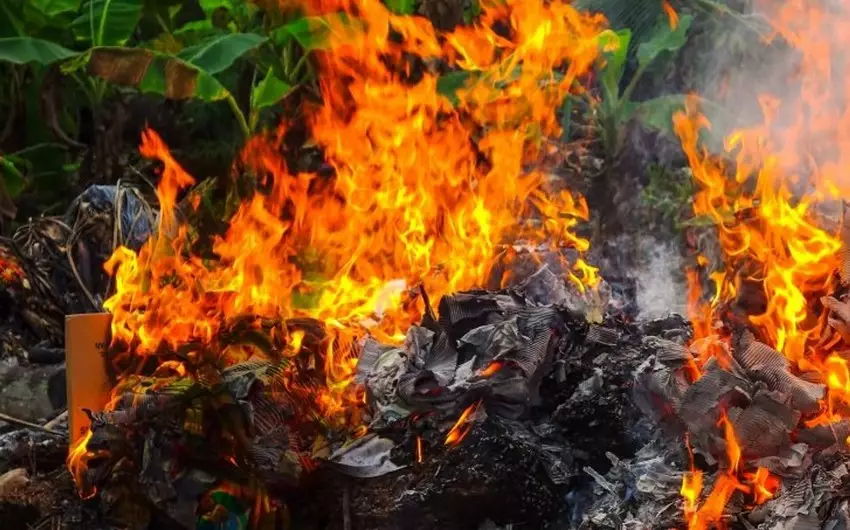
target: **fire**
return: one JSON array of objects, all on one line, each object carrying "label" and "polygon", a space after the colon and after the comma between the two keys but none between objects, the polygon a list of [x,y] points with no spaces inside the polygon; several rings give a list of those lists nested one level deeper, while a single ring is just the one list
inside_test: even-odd
[{"label": "fire", "polygon": [[729,474],[735,474],[738,472],[742,453],[741,448],[736,438],[733,426],[724,412],[721,418],[721,423],[723,424],[726,449],[729,465]]},{"label": "fire", "polygon": [[[716,225],[726,270],[714,272],[715,290],[710,302],[704,302],[696,270],[689,273],[691,317],[697,342],[717,333],[714,323],[724,320],[746,325],[764,342],[786,356],[799,373],[815,372],[828,388],[820,416],[803,419],[806,426],[828,424],[846,417],[850,380],[846,360],[835,351],[843,339],[827,327],[828,302],[823,298],[833,292],[841,263],[842,239],[821,220],[820,206],[847,196],[846,168],[850,159],[846,97],[848,84],[841,69],[831,62],[845,48],[850,13],[846,5],[826,5],[813,0],[778,2],[756,0],[756,9],[768,19],[773,29],[772,39],[783,38],[797,53],[798,67],[789,75],[788,86],[775,87],[780,95],[762,94],[758,97],[764,123],[734,131],[724,139],[725,159],[710,154],[699,145],[699,134],[712,126],[693,101],[673,121],[698,187],[693,203],[694,214],[710,219]],[[744,487],[757,505],[771,499],[778,487],[778,479],[760,467],[753,473],[743,473],[743,484],[730,474],[720,476],[704,506],[715,500],[717,504],[706,512],[719,517],[731,491]],[[740,450],[727,444],[728,457],[742,465]],[[690,517],[690,528],[703,528]],[[724,424],[729,442],[729,419]],[[699,524],[716,520],[705,516]],[[713,352],[698,361],[718,354]]]},{"label": "fire", "polygon": [[[69,450],[68,462],[68,467],[74,477],[76,484],[81,485],[87,484],[83,479],[82,475],[87,468],[87,462],[93,456],[93,452],[87,450],[87,446],[92,436],[92,432],[88,430],[83,437],[80,438],[72,444]],[[80,490],[80,496],[85,499],[93,497],[96,493],[96,489],[93,488],[88,490]]]},{"label": "fire", "polygon": [[698,500],[703,487],[703,476],[702,471],[689,471],[684,473],[680,493],[684,500],[684,505],[685,517],[689,520],[693,518],[696,510]]},{"label": "fire", "polygon": [[471,429],[470,421],[474,418],[477,411],[481,404],[480,400],[465,409],[460,416],[447,435],[444,444],[448,446],[458,445],[469,433]]},{"label": "fire", "polygon": [[[334,177],[294,171],[284,162],[282,140],[287,128],[249,140],[240,161],[256,177],[259,191],[240,205],[226,231],[212,240],[212,258],[191,253],[200,237],[181,222],[176,210],[179,196],[196,181],[177,162],[159,136],[150,130],[143,135],[140,152],[164,166],[157,191],[162,211],[158,233],[137,252],[120,247],[106,264],[117,289],[104,305],[112,315],[112,347],[126,372],[138,369],[150,356],[161,362],[179,352],[189,374],[204,361],[225,366],[265,352],[224,342],[233,327],[273,327],[273,350],[292,357],[314,356],[310,364],[324,374],[324,384],[299,385],[297,374],[287,379],[286,388],[305,403],[306,413],[334,426],[355,425],[361,398],[352,384],[357,342],[367,333],[384,342],[400,343],[408,326],[422,314],[422,289],[434,300],[449,292],[485,285],[503,249],[517,241],[584,252],[590,244],[573,230],[589,216],[584,199],[567,191],[550,191],[548,175],[529,164],[537,159],[544,139],[561,134],[555,110],[597,58],[604,18],[580,13],[563,1],[521,0],[482,3],[483,12],[477,24],[440,34],[424,18],[393,15],[379,0],[312,1],[301,7],[318,16],[346,11],[348,17],[328,17],[328,42],[316,60],[323,103],[305,106],[305,120],[312,140],[321,147]],[[599,282],[596,269],[581,260],[570,265],[569,279],[584,291]],[[442,86],[440,68],[450,68],[465,81],[450,94]],[[318,323],[324,335],[308,344],[308,330],[296,324],[305,320]],[[463,437],[462,423],[474,411],[468,408],[446,441],[454,444]]]},{"label": "fire", "polygon": [[679,19],[678,13],[674,9],[667,0],[662,0],[662,8],[668,19],[670,27],[674,30],[678,27]]},{"label": "fire", "polygon": [[762,467],[758,467],[754,474],[748,474],[747,478],[752,485],[752,489],[754,497],[754,501],[756,505],[762,504],[767,501],[773,498],[779,486],[779,482],[778,478],[770,474],[767,468]]},{"label": "fire", "polygon": [[481,373],[481,377],[488,378],[492,376],[498,372],[503,367],[504,363],[500,361],[492,361]]},{"label": "fire", "polygon": [[690,442],[689,437],[686,432],[685,439],[685,443],[689,459],[689,470],[683,474],[682,485],[680,491],[684,501],[685,520],[690,521],[694,518],[696,512],[698,500],[703,488],[703,472],[695,468],[693,451]]},{"label": "fire", "polygon": [[719,422],[723,428],[727,465],[718,476],[710,492],[702,505],[697,508],[697,502],[703,487],[703,476],[702,471],[695,469],[692,452],[689,441],[686,436],[686,444],[690,458],[690,471],[683,474],[682,485],[680,492],[683,498],[685,519],[688,525],[688,530],[707,530],[714,525],[723,525],[724,511],[727,503],[736,492],[740,492],[751,497],[754,505],[761,504],[772,498],[779,486],[779,480],[764,467],[758,467],[754,473],[742,472],[742,449],[736,437],[732,423],[724,411]]}]

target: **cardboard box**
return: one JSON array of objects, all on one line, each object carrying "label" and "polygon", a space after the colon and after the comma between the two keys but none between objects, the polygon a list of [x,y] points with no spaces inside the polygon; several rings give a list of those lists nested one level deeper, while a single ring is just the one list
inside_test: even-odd
[{"label": "cardboard box", "polygon": [[69,441],[71,445],[84,435],[90,424],[89,419],[83,409],[98,411],[103,409],[108,402],[112,386],[107,373],[104,356],[110,341],[111,314],[106,313],[80,314],[66,316],[65,327],[66,373],[69,431]]}]

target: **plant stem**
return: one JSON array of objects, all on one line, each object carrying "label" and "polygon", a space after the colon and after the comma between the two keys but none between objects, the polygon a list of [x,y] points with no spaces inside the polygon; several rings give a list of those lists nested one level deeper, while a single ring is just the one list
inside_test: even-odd
[{"label": "plant stem", "polygon": [[160,14],[157,13],[155,16],[156,20],[164,32],[170,35],[172,34],[171,30],[169,26],[163,19]]},{"label": "plant stem", "polygon": [[630,82],[625,89],[620,99],[621,102],[627,102],[631,101],[631,96],[637,85],[639,81],[645,72],[650,63],[648,62],[639,66],[632,78]]},{"label": "plant stem", "polygon": [[24,148],[13,153],[9,153],[8,156],[21,156],[40,149],[47,148],[55,148],[65,150],[69,148],[64,144],[53,142],[42,142],[44,143],[35,144]]},{"label": "plant stem", "polygon": [[297,82],[299,75],[305,64],[308,58],[308,54],[305,52],[295,65],[292,70],[291,74],[289,76],[289,80],[292,85],[298,84]]},{"label": "plant stem", "polygon": [[225,98],[234,114],[241,129],[245,140],[249,138],[251,133],[250,128],[243,113],[239,107],[239,106],[232,94],[229,93]]}]

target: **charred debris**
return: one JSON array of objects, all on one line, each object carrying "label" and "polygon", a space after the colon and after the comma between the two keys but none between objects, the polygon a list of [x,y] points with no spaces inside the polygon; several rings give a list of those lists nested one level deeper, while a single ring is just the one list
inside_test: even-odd
[{"label": "charred debris", "polygon": [[[459,292],[433,302],[421,291],[426,310],[400,346],[385,345],[366,335],[360,342],[356,383],[366,390],[364,401],[353,407],[354,427],[326,424],[311,406],[310,388],[320,385],[322,371],[311,352],[322,349],[323,326],[307,320],[265,323],[270,338],[275,326],[307,330],[301,355],[283,359],[274,340],[261,341],[266,360],[252,359],[219,371],[211,366],[190,375],[167,363],[121,380],[110,411],[94,411],[87,454],[75,459],[79,492],[64,464],[67,454],[61,328],[64,313],[96,310],[107,288],[94,266],[117,240],[141,243],[157,215],[135,195],[113,189],[90,190],[73,208],[96,208],[104,224],[44,218],[22,228],[14,239],[2,241],[2,294],[8,316],[2,329],[8,380],[26,380],[32,400],[44,400],[41,410],[4,427],[0,439],[0,517],[24,528],[223,528],[225,524],[307,529],[684,528],[686,512],[704,510],[710,524],[749,529],[846,528],[849,520],[850,469],[845,449],[850,423],[817,424],[810,421],[826,394],[826,383],[813,375],[792,370],[786,357],[758,340],[746,327],[728,324],[729,342],[713,344],[714,359],[698,365],[690,324],[678,315],[647,321],[637,320],[633,290],[626,280],[584,290],[565,281],[561,266],[570,256],[549,254],[545,260],[518,259],[506,288]],[[841,294],[823,300],[833,332],[843,336],[850,311]],[[225,340],[259,342],[236,323]],[[701,486],[689,507],[684,488],[697,475]],[[723,495],[718,514],[707,514],[712,497]],[[729,454],[738,454],[737,469],[730,469]]]},{"label": "charred debris", "polygon": [[[42,218],[22,228],[13,240],[4,240],[2,296],[8,299],[3,361],[25,375],[53,367],[53,382],[30,390],[50,403],[22,423],[8,424],[0,435],[1,489],[0,510],[3,520],[43,528],[192,528],[201,521],[213,528],[227,521],[247,521],[257,503],[265,503],[263,520],[250,521],[261,528],[399,528],[606,527],[600,509],[615,518],[642,517],[645,496],[671,507],[652,516],[667,525],[682,520],[676,504],[685,454],[677,434],[664,438],[638,406],[633,393],[649,358],[661,363],[690,339],[689,324],[678,316],[635,323],[633,305],[619,285],[584,291],[563,281],[559,268],[564,256],[551,255],[543,264],[523,259],[512,265],[523,272],[505,289],[462,292],[428,303],[420,324],[411,327],[402,346],[387,346],[367,337],[360,342],[357,382],[366,389],[358,429],[335,429],[312,416],[301,394],[287,392],[283,380],[298,373],[300,388],[309,388],[321,371],[307,365],[307,350],[322,343],[319,323],[296,322],[300,329],[314,330],[305,339],[304,358],[244,362],[221,371],[211,369],[190,376],[162,365],[156,371],[122,380],[115,407],[108,412],[91,411],[93,426],[81,478],[81,500],[64,465],[66,452],[61,328],[64,314],[97,310],[108,287],[97,268],[116,241],[141,243],[157,217],[133,191],[93,187],[76,202],[66,218]],[[626,487],[610,478],[650,468],[660,481],[645,492],[646,477]],[[645,464],[647,450],[665,466],[663,472]],[[84,221],[100,214],[103,222]]]}]

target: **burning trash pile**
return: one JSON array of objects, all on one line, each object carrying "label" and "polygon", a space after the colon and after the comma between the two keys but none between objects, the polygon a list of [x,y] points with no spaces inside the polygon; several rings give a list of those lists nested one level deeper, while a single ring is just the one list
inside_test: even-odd
[{"label": "burning trash pile", "polygon": [[[72,445],[68,465],[84,498],[96,498],[107,520],[131,527],[218,528],[225,525],[277,528],[306,509],[292,501],[320,469],[367,479],[408,468],[407,476],[425,480],[419,491],[425,496],[460,466],[438,476],[420,474],[475,434],[478,425],[489,425],[489,454],[507,443],[515,452],[502,452],[500,470],[487,488],[473,486],[454,494],[477,498],[482,517],[498,488],[511,484],[522,462],[538,470],[521,502],[505,508],[501,520],[523,517],[543,522],[562,513],[561,490],[578,477],[574,466],[600,455],[594,434],[566,443],[564,427],[584,416],[614,434],[609,446],[631,445],[623,414],[640,421],[624,392],[640,354],[617,355],[621,370],[602,370],[619,345],[639,343],[637,327],[622,320],[604,321],[609,306],[604,283],[583,257],[590,244],[574,230],[589,215],[582,197],[551,188],[549,175],[535,167],[544,139],[560,132],[555,110],[608,43],[601,16],[582,14],[564,3],[511,1],[487,6],[477,24],[439,33],[424,19],[392,15],[378,0],[362,0],[341,17],[328,1],[316,13],[328,27],[326,48],[318,57],[323,103],[304,107],[308,130],[333,171],[331,176],[291,172],[281,143],[287,129],[249,141],[239,166],[257,178],[257,192],[245,199],[222,234],[199,234],[185,222],[177,200],[194,183],[153,130],[144,132],[140,153],[160,163],[158,231],[138,250],[120,246],[105,263],[116,290],[102,305],[112,314],[111,343],[105,357],[114,387],[104,410],[90,412],[91,428]],[[466,525],[462,509],[448,515],[418,518],[419,524]],[[407,500],[382,520],[386,528],[403,524]],[[341,521],[350,521],[353,503],[380,505],[364,494],[351,501]],[[620,389],[609,399],[597,399],[607,386]],[[440,80],[448,76],[458,81],[449,91]],[[359,512],[357,525],[379,515]]]},{"label": "burning trash pile", "polygon": [[[86,222],[100,189],[75,204],[76,220],[56,225],[71,257],[69,274],[83,287],[75,301],[86,312],[102,307],[111,314],[111,341],[104,357],[113,390],[102,409],[88,411],[91,427],[72,442],[67,463],[81,496],[96,503],[100,525],[127,528],[483,528],[519,524],[534,528],[838,529],[850,527],[850,370],[845,350],[850,342],[849,213],[832,208],[845,195],[840,170],[846,162],[828,149],[801,151],[808,135],[843,139],[842,99],[811,79],[829,78],[814,55],[827,20],[797,1],[771,9],[777,32],[804,53],[802,110],[770,96],[761,99],[768,124],[730,134],[724,155],[710,154],[699,141],[707,122],[694,98],[673,120],[695,180],[694,213],[712,222],[721,256],[698,255],[690,274],[690,322],[679,316],[636,322],[628,301],[585,260],[591,244],[580,232],[590,213],[583,197],[562,188],[538,161],[553,156],[544,146],[561,132],[556,112],[566,95],[580,90],[590,67],[616,42],[601,16],[582,13],[563,2],[509,0],[486,4],[476,24],[438,31],[426,19],[393,15],[379,0],[315,2],[303,7],[327,28],[317,62],[322,99],[304,104],[304,127],[328,170],[309,174],[290,167],[289,123],[247,142],[236,168],[257,184],[219,233],[205,233],[187,221],[203,206],[188,175],[154,130],[144,131],[139,152],[159,166],[158,214],[119,189],[112,201],[138,213],[130,227],[122,219],[108,225],[122,244],[113,253],[90,242],[105,239],[100,223]],[[0,257],[5,284],[23,286],[20,273],[39,260],[12,247]]]}]

